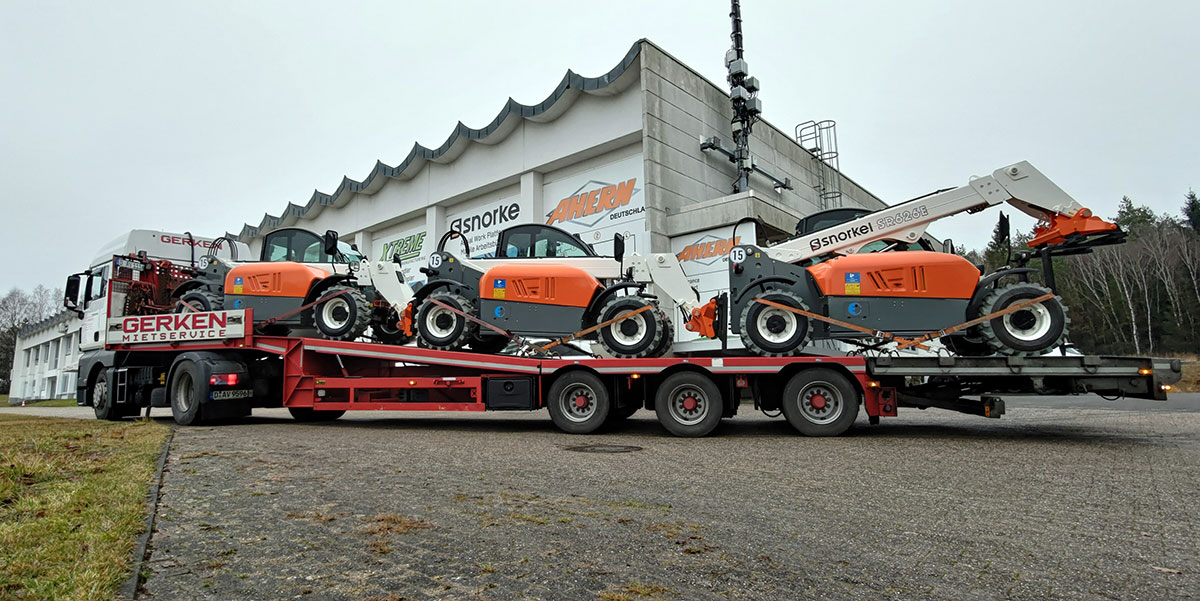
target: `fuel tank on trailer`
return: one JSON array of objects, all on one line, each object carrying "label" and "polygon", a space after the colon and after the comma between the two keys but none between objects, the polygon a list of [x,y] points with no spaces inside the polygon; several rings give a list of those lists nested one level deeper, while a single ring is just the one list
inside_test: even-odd
[{"label": "fuel tank on trailer", "polygon": [[553,336],[569,334],[581,330],[583,315],[592,300],[603,288],[599,280],[583,269],[559,264],[545,264],[534,259],[516,261],[491,268],[480,278],[480,315],[483,320],[503,329],[527,335],[540,335]]},{"label": "fuel tank on trailer", "polygon": [[895,297],[912,298],[968,299],[973,295],[980,276],[979,270],[967,260],[956,255],[926,251],[898,251],[893,252],[867,253],[843,256],[808,267],[822,293],[827,296]]}]

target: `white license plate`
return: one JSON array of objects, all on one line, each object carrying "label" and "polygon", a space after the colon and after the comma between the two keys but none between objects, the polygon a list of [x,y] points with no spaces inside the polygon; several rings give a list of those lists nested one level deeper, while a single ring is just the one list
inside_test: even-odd
[{"label": "white license plate", "polygon": [[145,266],[142,262],[130,259],[117,258],[117,267],[128,269],[134,271],[141,271],[145,269]]},{"label": "white license plate", "polygon": [[249,398],[253,396],[253,389],[228,389],[226,390],[216,390],[212,392],[212,400],[223,400]]}]

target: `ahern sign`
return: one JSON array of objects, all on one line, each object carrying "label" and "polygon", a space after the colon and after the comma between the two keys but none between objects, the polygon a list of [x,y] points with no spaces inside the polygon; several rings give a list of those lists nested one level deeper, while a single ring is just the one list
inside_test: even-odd
[{"label": "ahern sign", "polygon": [[106,338],[107,344],[124,344],[154,342],[167,342],[213,340],[245,337],[245,320],[244,311],[238,310],[229,311],[195,312],[172,314],[117,317],[109,318]]}]

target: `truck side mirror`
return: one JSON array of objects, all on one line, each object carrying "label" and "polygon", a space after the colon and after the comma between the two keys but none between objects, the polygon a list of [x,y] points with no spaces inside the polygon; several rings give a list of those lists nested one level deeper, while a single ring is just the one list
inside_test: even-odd
[{"label": "truck side mirror", "polygon": [[614,234],[614,257],[618,263],[622,263],[625,251],[625,243],[623,235],[619,232]]},{"label": "truck side mirror", "polygon": [[943,241],[942,246],[942,252],[946,254],[956,254],[956,251],[954,243],[952,239],[947,238]]},{"label": "truck side mirror", "polygon": [[326,254],[332,257],[337,255],[337,246],[339,238],[338,233],[334,230],[326,230],[323,241],[323,249]]},{"label": "truck side mirror", "polygon": [[68,277],[65,287],[63,302],[63,306],[67,309],[81,313],[78,308],[78,301],[82,274],[74,274]]}]

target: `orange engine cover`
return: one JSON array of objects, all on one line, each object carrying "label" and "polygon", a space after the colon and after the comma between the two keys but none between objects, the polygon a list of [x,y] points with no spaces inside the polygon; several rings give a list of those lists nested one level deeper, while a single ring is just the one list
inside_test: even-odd
[{"label": "orange engine cover", "polygon": [[869,253],[843,256],[811,266],[807,269],[814,277],[820,290],[827,296],[851,296],[855,295],[885,297],[970,299],[980,278],[980,271],[967,260],[956,255],[925,251],[897,251],[893,252]]},{"label": "orange engine cover", "polygon": [[243,264],[232,268],[225,278],[225,294],[282,297],[305,297],[314,283],[330,275],[325,270],[294,262],[264,262]]},{"label": "orange engine cover", "polygon": [[481,278],[479,288],[482,299],[576,307],[587,307],[602,286],[596,278],[583,269],[563,265],[539,264],[534,260],[515,262],[490,268]]}]

